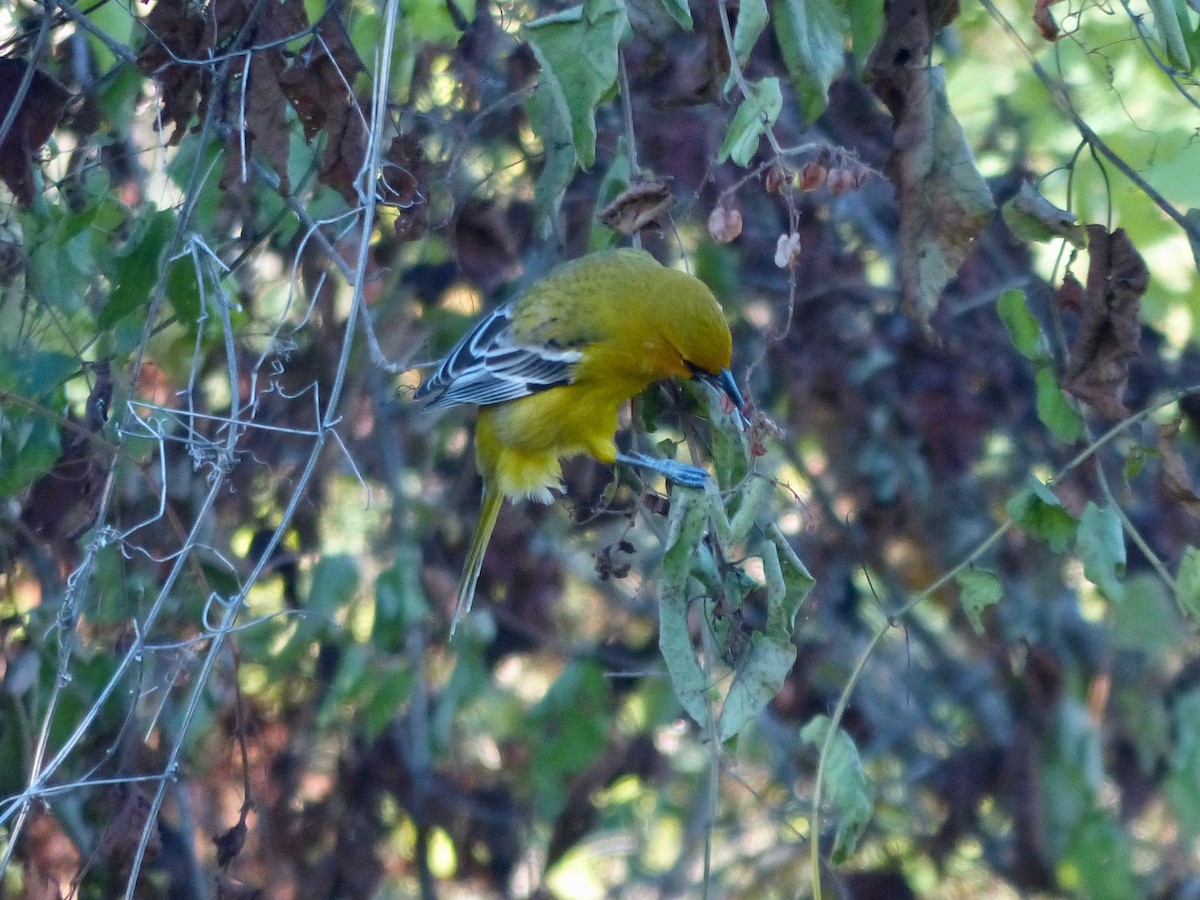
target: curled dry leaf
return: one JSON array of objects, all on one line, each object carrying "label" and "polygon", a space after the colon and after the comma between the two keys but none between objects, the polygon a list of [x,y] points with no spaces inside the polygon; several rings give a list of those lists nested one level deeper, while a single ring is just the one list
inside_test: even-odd
[{"label": "curled dry leaf", "polygon": [[1090,261],[1081,322],[1072,347],[1062,383],[1064,389],[1091,406],[1101,415],[1110,419],[1122,418],[1129,412],[1121,398],[1128,376],[1129,361],[1140,354],[1140,301],[1148,286],[1150,272],[1123,229],[1109,233],[1102,225],[1092,225],[1088,227]]},{"label": "curled dry leaf", "polygon": [[674,204],[669,181],[664,179],[634,184],[623,192],[598,214],[602,223],[617,230],[624,235],[633,235],[648,227],[657,225],[660,219]]},{"label": "curled dry leaf", "polygon": [[1158,428],[1155,445],[1160,458],[1160,479],[1165,494],[1171,499],[1180,503],[1187,512],[1195,518],[1200,519],[1200,499],[1193,486],[1186,461],[1176,446],[1176,441],[1182,420],[1178,418]]},{"label": "curled dry leaf", "polygon": [[977,169],[969,144],[951,109],[942,68],[925,66],[936,33],[959,13],[958,0],[896,0],[885,5],[885,31],[869,57],[867,69],[873,90],[888,108],[894,119],[894,143],[886,172],[896,188],[900,212],[899,249],[900,279],[904,310],[929,337],[933,337],[930,322],[944,287],[954,278],[995,209],[991,191]]},{"label": "curled dry leaf", "polygon": [[[33,202],[34,192],[33,163],[36,152],[48,139],[62,117],[71,95],[68,90],[52,78],[39,71],[34,71],[26,94],[8,132],[0,146],[0,178],[8,187],[22,206],[27,207]],[[4,116],[13,104],[29,67],[23,59],[0,59],[0,117]]]},{"label": "curled dry leaf", "polygon": [[779,268],[788,269],[794,267],[801,251],[800,237],[796,232],[780,235],[777,244],[774,257],[774,262]]},{"label": "curled dry leaf", "polygon": [[707,224],[708,230],[714,241],[720,244],[727,244],[734,240],[742,233],[743,221],[740,211],[722,201],[711,211]]},{"label": "curled dry leaf", "polygon": [[1034,186],[1028,183],[1023,183],[1017,195],[1003,206],[1002,213],[1011,230],[1019,237],[1026,240],[1043,241],[1062,237],[1080,249],[1086,245],[1086,234],[1073,213],[1060,209],[1040,194]]},{"label": "curled dry leaf", "polygon": [[380,200],[398,210],[394,230],[398,240],[405,242],[422,238],[428,229],[428,202],[421,189],[421,184],[427,181],[429,168],[419,139],[414,136],[401,134],[394,138],[385,157],[380,179]]},{"label": "curled dry leaf", "polygon": [[1055,299],[1061,309],[1077,313],[1082,312],[1085,292],[1083,286],[1072,273],[1067,273],[1064,277],[1062,284],[1055,294]]},{"label": "curled dry leaf", "polygon": [[179,145],[196,113],[204,117],[209,100],[211,68],[175,61],[204,59],[213,46],[217,35],[199,8],[185,0],[159,0],[144,20],[147,38],[138,54],[137,65],[141,73],[157,80],[162,106],[158,121],[161,129],[174,125],[168,145]]},{"label": "curled dry leaf", "polygon": [[1049,10],[1050,6],[1061,1],[1059,0],[1035,0],[1034,10],[1032,18],[1037,26],[1042,37],[1048,41],[1056,41],[1061,35],[1057,24]]}]

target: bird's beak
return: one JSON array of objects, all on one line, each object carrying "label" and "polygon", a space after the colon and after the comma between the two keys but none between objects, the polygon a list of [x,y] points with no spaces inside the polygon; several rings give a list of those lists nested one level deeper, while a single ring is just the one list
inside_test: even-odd
[{"label": "bird's beak", "polygon": [[725,368],[719,374],[708,376],[706,380],[729,398],[739,411],[743,409],[745,402],[730,370]]},{"label": "bird's beak", "polygon": [[699,379],[711,385],[728,398],[734,406],[736,410],[735,420],[740,428],[749,423],[744,412],[745,402],[730,370],[725,369],[715,374],[703,373],[696,375]]}]

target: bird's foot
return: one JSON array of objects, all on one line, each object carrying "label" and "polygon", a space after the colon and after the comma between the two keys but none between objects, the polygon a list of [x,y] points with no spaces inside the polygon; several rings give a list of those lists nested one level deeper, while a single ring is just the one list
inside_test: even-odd
[{"label": "bird's foot", "polygon": [[693,465],[648,456],[638,453],[627,454],[619,453],[615,459],[619,462],[663,475],[666,479],[682,486],[694,488],[703,488],[710,476],[707,470]]}]

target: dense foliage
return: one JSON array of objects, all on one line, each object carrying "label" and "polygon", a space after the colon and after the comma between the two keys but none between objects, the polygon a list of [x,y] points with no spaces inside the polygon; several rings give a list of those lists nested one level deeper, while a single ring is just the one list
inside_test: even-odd
[{"label": "dense foliage", "polygon": [[[888,0],[587,0],[581,5],[424,0],[97,0],[2,0],[0,25],[0,895],[33,897],[728,896],[1184,898],[1200,891],[1200,559],[1198,302],[1200,18],[1192,4]],[[710,466],[713,490],[699,492],[573,459],[560,502],[503,511],[468,620],[448,638],[456,582],[479,505],[468,415],[425,416],[410,399],[424,364],[448,348],[480,309],[511,296],[562,259],[632,241],[704,278],[722,301],[735,332],[735,372],[751,401],[745,427],[699,384],[663,385],[633,403],[625,443]]]}]

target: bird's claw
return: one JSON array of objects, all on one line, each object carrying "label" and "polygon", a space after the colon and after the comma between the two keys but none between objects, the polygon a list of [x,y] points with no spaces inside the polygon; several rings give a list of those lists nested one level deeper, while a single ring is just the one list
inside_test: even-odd
[{"label": "bird's claw", "polygon": [[686,487],[702,489],[710,476],[706,469],[688,464],[646,456],[639,453],[633,454],[618,454],[617,461],[643,469],[657,472],[673,483]]}]

